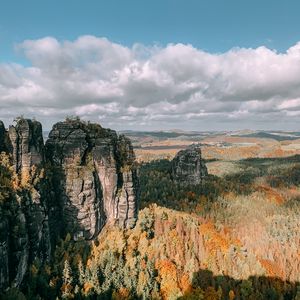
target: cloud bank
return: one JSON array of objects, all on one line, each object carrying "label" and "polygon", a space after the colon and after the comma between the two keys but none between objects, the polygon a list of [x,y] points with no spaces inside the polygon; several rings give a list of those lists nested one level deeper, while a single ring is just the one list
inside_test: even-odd
[{"label": "cloud bank", "polygon": [[300,112],[300,42],[282,54],[263,46],[255,49],[236,48],[224,53],[209,53],[186,44],[170,44],[164,47],[136,44],[129,48],[106,39],[93,36],[82,36],[73,41],[60,41],[51,37],[35,40],[27,40],[17,46],[17,50],[23,54],[29,63],[25,65],[10,62],[0,65],[0,119],[8,121],[21,114],[30,117],[34,116],[48,126],[52,123],[69,115],[75,115],[98,122],[116,129],[147,129],[178,128],[199,130],[256,128],[265,129],[297,129]]}]

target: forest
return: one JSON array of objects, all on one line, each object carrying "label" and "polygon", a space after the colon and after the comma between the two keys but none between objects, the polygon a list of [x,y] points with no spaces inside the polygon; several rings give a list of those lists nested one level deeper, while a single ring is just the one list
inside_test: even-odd
[{"label": "forest", "polygon": [[[210,299],[279,299],[300,300],[300,265],[299,254],[300,235],[299,231],[300,221],[299,191],[300,177],[300,155],[287,158],[256,158],[237,161],[238,171],[221,177],[210,175],[198,185],[189,185],[176,183],[172,180],[170,160],[159,160],[140,164],[137,169],[140,182],[140,199],[138,221],[132,229],[124,229],[117,226],[105,226],[96,240],[88,241],[81,239],[74,241],[70,233],[57,242],[53,255],[47,263],[43,263],[37,259],[31,265],[24,281],[19,288],[11,288],[2,293],[1,299]],[[14,214],[15,207],[13,195],[13,172],[9,166],[9,159],[2,154],[1,161],[0,192],[1,210]]]}]

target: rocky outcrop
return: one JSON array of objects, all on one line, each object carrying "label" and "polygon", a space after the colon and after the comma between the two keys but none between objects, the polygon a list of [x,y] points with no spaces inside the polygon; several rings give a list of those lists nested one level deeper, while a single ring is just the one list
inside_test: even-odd
[{"label": "rocky outcrop", "polygon": [[26,119],[20,118],[17,122],[16,126],[9,126],[9,138],[11,143],[12,149],[13,160],[15,168],[15,171],[19,174],[24,171],[29,173],[32,166],[37,166],[43,162],[44,154],[44,147],[42,131],[42,127],[39,122]]},{"label": "rocky outcrop", "polygon": [[137,211],[137,187],[136,172],[134,166],[134,155],[130,142],[124,137],[118,137],[115,131],[103,128],[96,124],[86,124],[76,120],[70,120],[65,122],[60,122],[54,125],[46,144],[47,159],[55,169],[56,176],[54,185],[57,187],[56,192],[64,222],[63,228],[68,232],[73,233],[75,237],[81,236],[90,239],[97,235],[106,222],[116,222],[124,226],[129,226],[134,223]]},{"label": "rocky outcrop", "polygon": [[5,151],[6,151],[5,141],[5,137],[6,133],[5,127],[2,121],[0,121],[0,152]]},{"label": "rocky outcrop", "polygon": [[[18,120],[15,126],[10,126],[8,132],[1,130],[5,127],[0,122],[0,139],[4,140],[4,150],[10,157],[13,170],[5,170],[13,183],[10,191],[6,189],[5,196],[2,200],[1,207],[2,214],[0,226],[8,229],[2,234],[0,250],[3,262],[3,273],[7,267],[6,262],[9,266],[9,282],[14,286],[19,286],[27,270],[28,265],[38,258],[42,262],[49,258],[51,249],[49,234],[47,196],[45,192],[44,165],[44,146],[42,134],[42,127],[39,122],[25,119]],[[0,283],[0,285],[5,286],[5,282]]]},{"label": "rocky outcrop", "polygon": [[0,121],[0,151],[7,152],[1,156],[0,166],[1,170],[0,203],[0,289],[10,286],[19,286],[28,270],[28,266],[37,259],[41,262],[45,262],[50,258],[52,245],[67,233],[72,234],[75,240],[79,238],[92,239],[96,237],[106,223],[116,223],[123,227],[129,227],[134,224],[137,214],[138,185],[134,161],[135,157],[130,141],[123,136],[118,136],[115,131],[103,128],[97,124],[84,123],[78,120],[69,120],[55,124],[45,146],[43,140],[42,127],[39,122],[27,119],[19,118],[14,126],[10,126],[8,131],[5,130],[4,124]]},{"label": "rocky outcrop", "polygon": [[192,146],[184,150],[179,151],[175,157],[172,161],[171,166],[172,164],[172,176],[173,180],[181,184],[189,184],[193,185],[200,184],[205,176],[208,174],[204,161],[201,156],[201,148],[196,146]]},{"label": "rocky outcrop", "polygon": [[0,153],[3,152],[4,152],[8,153],[11,149],[11,147],[7,131],[6,130],[3,122],[0,119]]}]

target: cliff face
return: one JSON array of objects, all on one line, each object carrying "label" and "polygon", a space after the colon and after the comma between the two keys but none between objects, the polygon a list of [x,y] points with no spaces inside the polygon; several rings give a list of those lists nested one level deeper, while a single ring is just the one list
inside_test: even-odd
[{"label": "cliff face", "polygon": [[5,145],[5,137],[6,131],[4,125],[2,121],[0,121],[0,152],[7,150],[4,148],[6,148]]},{"label": "cliff face", "polygon": [[1,238],[4,242],[2,251],[3,265],[3,270],[9,268],[9,276],[3,277],[8,279],[1,282],[4,287],[8,282],[17,287],[21,282],[27,270],[27,265],[37,258],[44,262],[49,258],[51,249],[49,233],[49,228],[47,212],[47,197],[44,190],[45,183],[43,178],[44,148],[41,123],[34,121],[22,119],[17,122],[16,126],[10,126],[8,132],[4,131],[0,136],[4,136],[4,140],[2,150],[7,154],[2,154],[1,161],[3,169],[3,159],[6,158],[9,162],[9,155],[11,155],[10,160],[12,167],[6,165],[7,179],[11,181],[11,185],[6,192],[4,197],[1,202],[2,222],[0,226],[6,229]]},{"label": "cliff face", "polygon": [[47,158],[50,162],[59,176],[55,178],[56,196],[60,203],[66,230],[73,233],[77,236],[83,236],[89,239],[97,235],[106,222],[117,222],[123,226],[129,226],[134,223],[137,211],[136,205],[137,187],[136,172],[133,165],[134,161],[134,155],[130,142],[122,136],[118,137],[115,131],[104,129],[99,125],[93,124],[86,124],[76,121],[56,123],[49,135],[46,145]]},{"label": "cliff face", "polygon": [[208,174],[204,161],[201,156],[201,149],[194,146],[178,152],[172,162],[172,179],[179,183],[195,185],[201,183],[202,179]]},{"label": "cliff face", "polygon": [[29,172],[32,166],[37,166],[43,162],[44,154],[44,147],[42,131],[42,127],[39,122],[26,119],[20,119],[15,126],[10,126],[8,132],[10,141],[12,145],[12,150],[13,160],[15,168],[16,173],[21,173],[22,171]]},{"label": "cliff face", "polygon": [[8,134],[5,128],[4,124],[0,119],[0,153],[3,152],[8,152],[10,147],[10,145],[9,141]]},{"label": "cliff face", "polygon": [[15,126],[10,126],[7,133],[2,122],[0,122],[0,140],[1,150],[6,152],[1,159],[0,167],[4,165],[4,157],[10,162],[7,168],[7,182],[11,182],[8,192],[0,188],[0,288],[10,285],[18,286],[22,281],[29,265],[37,258],[42,262],[50,259],[51,247],[58,238],[70,233],[76,239],[80,237],[87,239],[94,239],[107,222],[116,223],[123,227],[131,227],[135,222],[137,211],[138,184],[134,162],[134,155],[131,144],[125,137],[117,135],[115,131],[103,128],[96,124],[86,124],[76,120],[61,122],[54,125],[45,146],[43,140],[41,124],[36,121],[20,119]]}]

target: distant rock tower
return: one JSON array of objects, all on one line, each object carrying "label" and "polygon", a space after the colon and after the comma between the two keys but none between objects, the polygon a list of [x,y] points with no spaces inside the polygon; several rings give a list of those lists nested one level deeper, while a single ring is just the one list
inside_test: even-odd
[{"label": "distant rock tower", "polygon": [[196,146],[192,146],[184,150],[179,151],[175,157],[172,161],[172,179],[178,183],[195,185],[201,183],[204,177],[208,175],[207,169],[201,155],[201,151],[200,147]]}]

